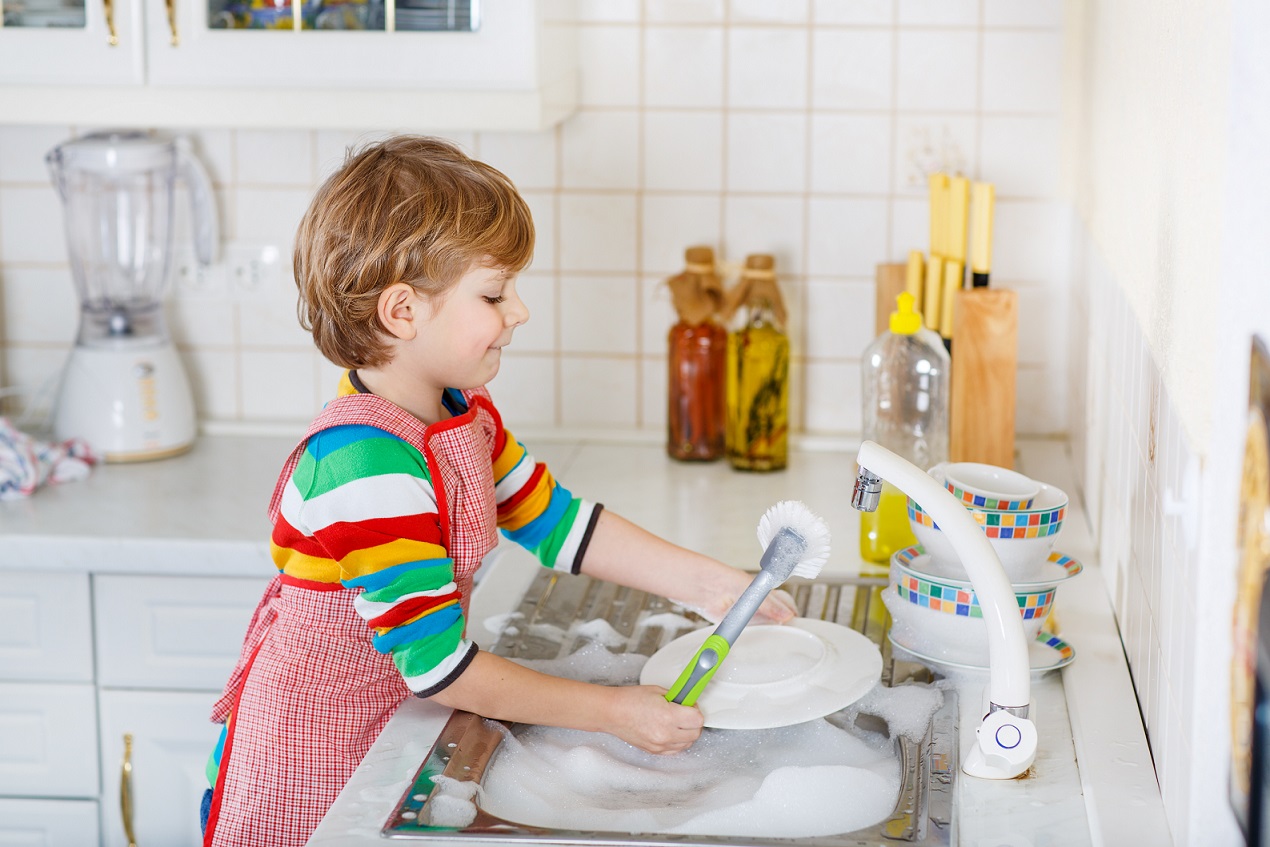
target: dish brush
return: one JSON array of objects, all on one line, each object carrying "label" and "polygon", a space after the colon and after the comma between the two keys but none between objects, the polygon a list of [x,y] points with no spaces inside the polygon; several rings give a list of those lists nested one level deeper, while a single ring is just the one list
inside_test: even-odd
[{"label": "dish brush", "polygon": [[764,549],[759,572],[702,645],[666,695],[668,701],[688,706],[694,705],[707,684],[726,658],[730,649],[769,593],[793,576],[814,579],[828,559],[830,535],[826,523],[799,501],[786,500],[774,504],[760,519],[757,532],[760,544]]}]

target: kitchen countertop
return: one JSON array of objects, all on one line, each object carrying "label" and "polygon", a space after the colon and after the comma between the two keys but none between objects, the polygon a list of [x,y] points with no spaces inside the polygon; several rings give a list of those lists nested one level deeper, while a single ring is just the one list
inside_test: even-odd
[{"label": "kitchen countertop", "polygon": [[[1033,679],[1033,716],[1041,738],[1032,777],[1008,782],[958,778],[958,844],[969,845],[1169,844],[1170,840],[1158,787],[1117,629],[1081,504],[1075,495],[1057,548],[1085,564],[1084,574],[1064,584],[1054,607],[1063,634],[1076,650],[1076,661],[1059,672]],[[267,503],[277,473],[295,439],[222,435],[202,437],[187,455],[155,463],[101,466],[85,481],[44,488],[27,500],[0,502],[0,569],[254,577],[269,574]],[[849,505],[853,451],[795,451],[785,472],[746,475],[721,464],[676,464],[656,444],[527,440],[532,450],[571,489],[676,542],[752,570],[757,564],[758,546],[753,529],[764,510],[779,499],[800,499],[827,521],[836,543],[824,574],[858,573],[858,515]],[[399,709],[309,843],[318,847],[382,843],[377,834],[450,713],[427,701],[410,700]],[[493,645],[483,622],[514,607],[538,568],[527,554],[507,544],[499,548],[474,593],[470,629],[477,644]],[[1074,478],[1064,442],[1020,439],[1018,470],[1075,494]],[[960,685],[963,758],[971,742],[984,695],[973,676]]]}]

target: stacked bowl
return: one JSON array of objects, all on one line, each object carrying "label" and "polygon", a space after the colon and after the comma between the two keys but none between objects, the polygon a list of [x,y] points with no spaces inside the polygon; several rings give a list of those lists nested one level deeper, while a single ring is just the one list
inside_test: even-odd
[{"label": "stacked bowl", "polygon": [[[938,464],[927,472],[962,502],[987,537],[1015,591],[1034,671],[1048,670],[1070,662],[1075,652],[1060,638],[1040,631],[1051,612],[1058,585],[1081,571],[1080,562],[1053,549],[1066,517],[1068,497],[1061,489],[1031,479],[1015,471],[981,463],[964,462]],[[891,642],[920,659],[952,667],[987,668],[987,628],[970,579],[950,541],[919,503],[908,499],[908,520],[919,544],[899,551],[891,558],[890,585],[882,597],[892,615]]]}]

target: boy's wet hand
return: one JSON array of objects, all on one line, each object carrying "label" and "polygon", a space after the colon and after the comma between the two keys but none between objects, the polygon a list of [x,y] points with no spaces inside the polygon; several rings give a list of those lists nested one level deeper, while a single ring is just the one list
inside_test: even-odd
[{"label": "boy's wet hand", "polygon": [[769,594],[757,611],[753,619],[753,623],[766,624],[784,624],[798,615],[797,608],[791,593],[779,588]]},{"label": "boy's wet hand", "polygon": [[657,754],[677,753],[687,749],[701,734],[704,719],[700,710],[665,701],[666,689],[656,686],[633,686],[613,689],[614,696],[611,720],[606,730],[624,741],[649,752]]}]

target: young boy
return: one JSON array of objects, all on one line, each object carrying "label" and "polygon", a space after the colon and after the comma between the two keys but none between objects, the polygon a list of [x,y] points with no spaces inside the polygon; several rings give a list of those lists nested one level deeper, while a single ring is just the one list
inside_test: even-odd
[{"label": "young boy", "polygon": [[[300,319],[325,357],[348,369],[337,391],[283,469],[271,506],[272,556],[279,570],[251,621],[240,659],[211,718],[227,725],[207,768],[212,786],[204,805],[205,845],[303,845],[398,705],[411,694],[496,719],[608,732],[649,752],[670,753],[686,749],[702,732],[699,711],[666,702],[663,689],[651,686],[607,687],[554,678],[478,650],[465,636],[465,615],[475,569],[497,542],[496,529],[532,551],[546,567],[582,573],[675,598],[718,619],[750,582],[750,575],[662,540],[593,503],[573,496],[505,430],[485,386],[498,372],[501,351],[530,314],[516,292],[516,276],[531,260],[535,232],[528,208],[507,177],[442,140],[407,135],[373,145],[356,154],[320,188],[298,229],[294,258]],[[761,607],[758,619],[781,623],[795,614],[789,599],[776,594]]]}]

